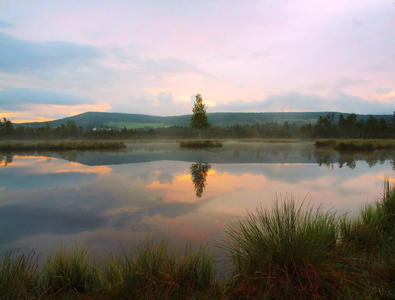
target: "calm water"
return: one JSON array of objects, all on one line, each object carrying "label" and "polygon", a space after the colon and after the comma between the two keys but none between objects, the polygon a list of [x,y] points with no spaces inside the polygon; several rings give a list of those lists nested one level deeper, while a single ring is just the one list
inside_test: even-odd
[{"label": "calm water", "polygon": [[185,246],[185,241],[211,243],[221,240],[228,223],[246,215],[247,210],[252,210],[261,205],[270,207],[275,199],[299,199],[337,211],[339,215],[346,213],[353,214],[368,202],[372,202],[381,196],[384,175],[393,176],[395,152],[380,152],[376,154],[340,156],[333,152],[316,151],[311,143],[289,144],[264,144],[227,142],[222,149],[209,151],[180,150],[177,144],[132,144],[125,150],[118,152],[9,153],[0,155],[0,254],[12,249],[33,248],[45,255],[61,246],[90,245],[91,255],[104,255],[135,245],[149,234],[155,236],[169,235],[171,241]]}]

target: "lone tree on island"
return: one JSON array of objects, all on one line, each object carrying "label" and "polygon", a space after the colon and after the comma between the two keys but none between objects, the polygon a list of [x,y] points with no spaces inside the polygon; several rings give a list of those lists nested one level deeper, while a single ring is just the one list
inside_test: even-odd
[{"label": "lone tree on island", "polygon": [[209,128],[211,125],[209,121],[208,120],[206,113],[206,108],[202,98],[200,94],[196,94],[194,105],[192,109],[193,114],[191,118],[190,123],[191,127],[199,130],[199,139],[201,139],[201,134],[202,130]]}]

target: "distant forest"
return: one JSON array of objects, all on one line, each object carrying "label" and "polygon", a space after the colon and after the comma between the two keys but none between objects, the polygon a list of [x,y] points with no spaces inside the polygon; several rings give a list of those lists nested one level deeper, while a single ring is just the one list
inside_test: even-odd
[{"label": "distant forest", "polygon": [[[395,113],[389,118],[379,117],[372,115],[361,118],[355,114],[327,113],[319,116],[317,120],[295,121],[272,121],[249,123],[250,124],[237,123],[230,125],[221,125],[217,122],[203,132],[202,138],[207,139],[216,138],[221,139],[264,138],[348,138],[371,139],[378,138],[382,139],[395,138]],[[0,139],[41,139],[45,140],[58,139],[189,139],[198,137],[198,133],[188,125],[173,125],[161,123],[164,126],[144,126],[137,128],[128,128],[125,124],[124,128],[103,126],[101,127],[83,126],[78,122],[70,118],[64,119],[64,123],[59,124],[60,120],[45,123],[13,124],[11,120],[4,118],[0,120]],[[185,123],[187,116],[183,116]]]}]

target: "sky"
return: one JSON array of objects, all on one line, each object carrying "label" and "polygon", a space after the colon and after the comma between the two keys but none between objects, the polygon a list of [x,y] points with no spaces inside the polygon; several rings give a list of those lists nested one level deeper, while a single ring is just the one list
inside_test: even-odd
[{"label": "sky", "polygon": [[0,118],[7,117],[13,122],[44,121],[62,118],[90,111],[133,113],[165,116],[191,114],[195,94],[201,94],[207,106],[207,112],[250,112],[333,111],[362,114],[392,114],[395,109],[395,0],[285,0],[281,1],[257,0],[83,0],[54,1],[50,0],[0,0]]}]

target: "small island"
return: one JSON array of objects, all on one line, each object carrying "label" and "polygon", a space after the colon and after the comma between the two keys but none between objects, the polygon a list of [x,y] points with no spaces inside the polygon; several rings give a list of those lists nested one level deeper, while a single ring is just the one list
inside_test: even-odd
[{"label": "small island", "polygon": [[190,121],[190,125],[193,129],[197,129],[199,132],[199,140],[186,140],[181,142],[180,145],[181,148],[215,148],[222,147],[222,143],[218,141],[202,140],[201,136],[202,134],[202,130],[207,129],[211,126],[206,113],[206,107],[200,94],[196,94],[194,105],[192,109],[193,114]]}]

